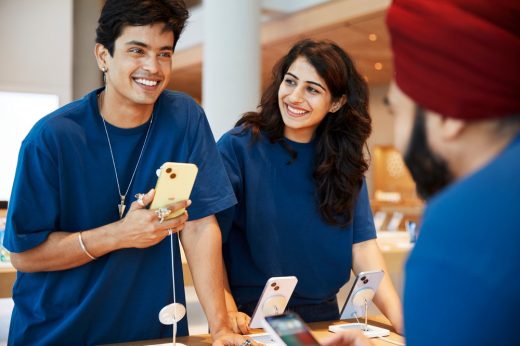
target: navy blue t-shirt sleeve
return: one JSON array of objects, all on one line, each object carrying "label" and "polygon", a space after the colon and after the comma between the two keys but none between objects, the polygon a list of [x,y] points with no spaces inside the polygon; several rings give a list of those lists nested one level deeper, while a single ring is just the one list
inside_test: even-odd
[{"label": "navy blue t-shirt sleeve", "polygon": [[191,149],[188,161],[197,165],[198,172],[194,187],[190,198],[193,203],[189,209],[189,219],[194,220],[215,214],[236,204],[236,199],[215,143],[209,124],[203,111],[197,104],[192,110],[196,113],[192,115],[198,119],[196,124],[188,129],[189,133],[188,136],[190,143]]},{"label": "navy blue t-shirt sleeve", "polygon": [[59,205],[58,176],[56,164],[45,145],[35,139],[31,140],[26,139],[23,143],[19,154],[14,183],[9,204],[4,242],[4,246],[11,252],[22,252],[33,248],[45,241],[49,233],[55,230],[57,224]]},{"label": "navy blue t-shirt sleeve", "polygon": [[[241,165],[236,152],[233,146],[232,139],[233,141],[233,134],[229,133],[224,134],[217,144],[218,149],[222,158],[223,162],[234,191],[237,200],[240,201],[242,197],[242,178]],[[222,234],[223,242],[226,242],[228,236],[231,230],[232,224],[235,216],[237,205],[231,207],[224,210],[217,214],[217,218]]]},{"label": "navy blue t-shirt sleeve", "polygon": [[353,243],[357,243],[376,238],[376,232],[369,200],[367,188],[365,180],[364,180],[356,202],[354,214],[353,219]]}]

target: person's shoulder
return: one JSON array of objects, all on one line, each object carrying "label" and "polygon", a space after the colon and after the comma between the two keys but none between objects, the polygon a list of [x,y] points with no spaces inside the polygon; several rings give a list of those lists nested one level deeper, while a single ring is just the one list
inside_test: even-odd
[{"label": "person's shoulder", "polygon": [[75,119],[79,117],[83,117],[88,110],[88,100],[89,94],[84,97],[71,102],[55,110],[38,120],[29,132],[25,139],[26,142],[37,142],[41,140],[48,140],[53,137],[60,137],[63,132],[69,132],[73,130],[76,123]]},{"label": "person's shoulder", "polygon": [[162,121],[165,127],[172,127],[182,132],[187,131],[191,133],[199,128],[201,123],[206,123],[207,119],[204,111],[200,105],[190,96],[181,92],[169,90],[165,90],[161,94],[155,105],[154,112]]},{"label": "person's shoulder", "polygon": [[181,109],[188,110],[198,110],[196,111],[202,110],[202,107],[196,102],[194,98],[189,95],[182,92],[170,90],[164,90],[160,96],[159,102],[163,108],[165,106],[170,108],[173,107],[177,110]]},{"label": "person's shoulder", "polygon": [[[508,196],[513,198],[520,190],[520,183],[518,183],[517,172],[520,167],[520,160],[517,159],[520,154],[520,135],[514,142],[484,166],[452,183],[437,194],[429,201],[427,210],[434,212],[441,212],[446,213],[450,211],[456,210],[459,215],[464,213],[473,214],[477,208],[487,209],[500,206],[502,209],[510,207],[503,198]],[[497,200],[489,200],[494,196]]]},{"label": "person's shoulder", "polygon": [[518,235],[516,228],[516,216],[520,211],[519,203],[515,203],[520,192],[520,187],[514,166],[518,160],[511,160],[510,154],[514,151],[507,150],[483,167],[452,183],[439,192],[433,197],[429,199],[423,215],[423,229],[432,230],[431,234],[440,238],[444,236],[452,238],[468,236],[475,239],[479,236],[486,237],[492,228],[494,233],[493,239],[502,239]]},{"label": "person's shoulder", "polygon": [[219,146],[244,147],[256,142],[261,141],[262,137],[261,133],[255,137],[252,128],[244,125],[240,125],[233,128],[222,135],[218,142]]},{"label": "person's shoulder", "polygon": [[195,103],[196,105],[196,101],[189,95],[185,93],[178,91],[167,89],[162,92],[162,93],[160,97],[164,99],[165,99],[166,102],[176,102]]}]

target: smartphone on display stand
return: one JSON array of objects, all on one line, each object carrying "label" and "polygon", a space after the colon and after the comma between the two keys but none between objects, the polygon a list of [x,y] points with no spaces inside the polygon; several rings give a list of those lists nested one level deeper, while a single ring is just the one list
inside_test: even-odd
[{"label": "smartphone on display stand", "polygon": [[295,313],[289,312],[281,315],[271,316],[267,316],[262,322],[265,330],[276,340],[276,344],[290,346],[319,346],[320,344],[312,334],[302,319]]},{"label": "smartphone on display stand", "polygon": [[387,217],[387,213],[383,211],[379,211],[377,212],[376,212],[373,218],[374,220],[374,224],[378,232],[382,230],[384,223]]},{"label": "smartphone on display stand", "polygon": [[[383,270],[377,270],[373,271],[361,272],[357,275],[346,301],[341,311],[340,319],[357,319],[358,323],[334,324],[329,326],[329,332],[339,332],[352,329],[361,330],[365,336],[370,338],[388,336],[390,333],[388,329],[372,326],[367,324],[367,307],[371,302],[377,290],[384,275]],[[361,319],[365,323],[360,323]]]},{"label": "smartphone on display stand", "polygon": [[[155,195],[150,208],[153,210],[167,206],[180,201],[189,199],[196,177],[198,170],[196,165],[189,163],[184,163],[166,162],[161,167],[159,171],[158,178],[155,190]],[[183,208],[166,216],[165,219],[171,219],[183,214],[186,209]]]},{"label": "smartphone on display stand", "polygon": [[267,280],[262,293],[253,313],[249,326],[251,328],[262,328],[262,319],[266,316],[282,314],[284,312],[298,281],[295,276],[286,276],[282,277],[273,277]]},{"label": "smartphone on display stand", "polygon": [[357,275],[353,285],[347,297],[347,299],[341,311],[340,318],[341,319],[363,318],[365,314],[365,307],[363,303],[365,299],[370,303],[384,275],[383,270],[377,270],[373,271],[361,272]]},{"label": "smartphone on display stand", "polygon": [[399,229],[399,227],[404,216],[404,214],[399,212],[394,212],[387,226],[387,231],[398,231]]}]

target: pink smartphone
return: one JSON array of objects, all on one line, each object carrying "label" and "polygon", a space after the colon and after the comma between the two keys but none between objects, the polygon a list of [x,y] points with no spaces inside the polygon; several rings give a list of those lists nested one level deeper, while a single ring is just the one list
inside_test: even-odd
[{"label": "pink smartphone", "polygon": [[384,275],[383,270],[376,270],[374,271],[360,272],[356,277],[355,281],[349,293],[346,301],[342,309],[340,319],[349,319],[364,316],[364,303],[365,298],[369,303],[374,296],[381,281]]},{"label": "pink smartphone", "polygon": [[287,304],[290,299],[298,280],[295,276],[286,276],[284,277],[272,277],[267,281],[260,298],[253,313],[249,326],[252,328],[261,328],[264,316],[282,314],[285,310]]}]

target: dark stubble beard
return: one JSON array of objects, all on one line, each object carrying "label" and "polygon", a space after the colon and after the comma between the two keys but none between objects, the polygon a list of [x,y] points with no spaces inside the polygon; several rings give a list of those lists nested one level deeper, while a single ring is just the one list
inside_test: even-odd
[{"label": "dark stubble beard", "polygon": [[446,161],[432,151],[428,144],[426,129],[426,118],[424,110],[418,106],[416,112],[412,132],[408,146],[404,156],[404,160],[415,182],[418,195],[423,199],[427,200],[450,184],[454,179]]}]

